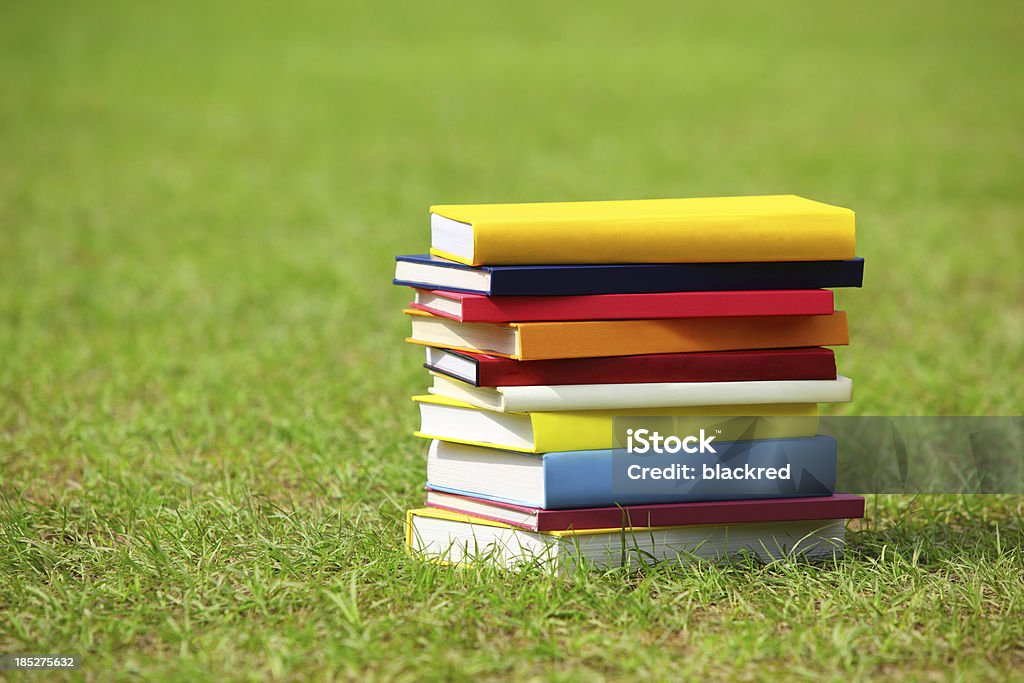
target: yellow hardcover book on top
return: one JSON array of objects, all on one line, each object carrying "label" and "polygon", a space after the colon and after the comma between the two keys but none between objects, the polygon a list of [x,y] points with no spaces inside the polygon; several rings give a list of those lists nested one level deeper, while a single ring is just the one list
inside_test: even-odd
[{"label": "yellow hardcover book on top", "polygon": [[431,207],[432,254],[470,265],[608,263],[731,262],[841,260],[855,257],[855,216],[852,210],[792,195],[769,195],[765,196],[510,204],[438,205]]}]

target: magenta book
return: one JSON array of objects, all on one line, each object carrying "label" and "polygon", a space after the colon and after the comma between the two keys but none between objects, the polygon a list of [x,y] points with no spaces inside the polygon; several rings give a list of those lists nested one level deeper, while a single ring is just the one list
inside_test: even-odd
[{"label": "magenta book", "polygon": [[554,510],[528,507],[432,490],[428,486],[426,506],[470,515],[533,531],[553,531],[642,527],[731,524],[853,518],[864,517],[864,499],[856,495],[841,493],[820,497],[704,502]]}]

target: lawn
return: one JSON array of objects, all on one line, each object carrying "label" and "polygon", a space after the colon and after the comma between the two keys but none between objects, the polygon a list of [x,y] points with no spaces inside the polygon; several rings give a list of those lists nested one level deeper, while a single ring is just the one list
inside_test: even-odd
[{"label": "lawn", "polygon": [[417,412],[407,398],[426,384],[419,351],[404,344],[403,291],[390,285],[393,255],[425,250],[430,203],[679,196],[793,192],[856,209],[866,287],[838,295],[851,318],[852,345],[839,353],[841,371],[856,380],[856,399],[845,412],[872,415],[1020,415],[1024,406],[1024,78],[1024,20],[1016,3],[661,5],[317,3],[58,3],[4,3],[0,18],[0,652],[79,653],[87,680],[322,679],[621,678],[625,677],[1004,678],[1024,667],[1024,506],[1021,497],[869,498],[867,520],[851,526],[851,551],[835,565],[660,566],[641,572],[552,577],[479,568],[456,572],[414,561],[402,549],[402,513],[422,500],[426,444],[411,436]]}]

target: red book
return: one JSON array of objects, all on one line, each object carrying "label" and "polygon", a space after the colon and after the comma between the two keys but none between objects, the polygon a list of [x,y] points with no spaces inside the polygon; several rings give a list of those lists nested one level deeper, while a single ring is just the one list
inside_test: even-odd
[{"label": "red book", "polygon": [[835,358],[832,350],[818,347],[737,351],[640,355],[628,356],[519,361],[476,353],[427,346],[425,368],[481,387],[581,384],[684,382],[825,379],[837,378]]},{"label": "red book", "polygon": [[415,298],[410,307],[461,322],[514,322],[649,319],[792,315],[827,315],[834,311],[833,292],[821,289],[685,292],[564,296],[491,296],[450,291],[415,289]]},{"label": "red book", "polygon": [[546,510],[431,490],[428,486],[426,506],[470,515],[533,531],[554,531],[596,529],[614,529],[626,527],[651,527],[748,523],[859,518],[864,515],[864,498],[850,494],[836,493],[830,496],[684,503],[559,510]]}]

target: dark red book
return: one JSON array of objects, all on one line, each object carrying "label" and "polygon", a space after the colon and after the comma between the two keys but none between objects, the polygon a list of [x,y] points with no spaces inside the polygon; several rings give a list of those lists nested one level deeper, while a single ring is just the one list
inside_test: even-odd
[{"label": "dark red book", "polygon": [[581,384],[744,381],[763,380],[792,380],[833,379],[837,377],[834,351],[818,347],[740,351],[658,354],[628,356],[520,361],[464,351],[427,347],[425,367],[434,371],[480,387]]},{"label": "dark red book", "polygon": [[533,531],[555,531],[633,527],[652,527],[727,524],[858,518],[864,515],[864,498],[850,494],[836,493],[830,496],[664,504],[558,510],[546,510],[431,490],[428,486],[426,506],[482,518]]},{"label": "dark red book", "polygon": [[415,298],[410,307],[461,322],[484,322],[493,323],[512,322],[610,320],[799,315],[827,315],[834,311],[833,292],[822,289],[680,292],[562,296],[491,296],[451,291],[415,289]]}]

